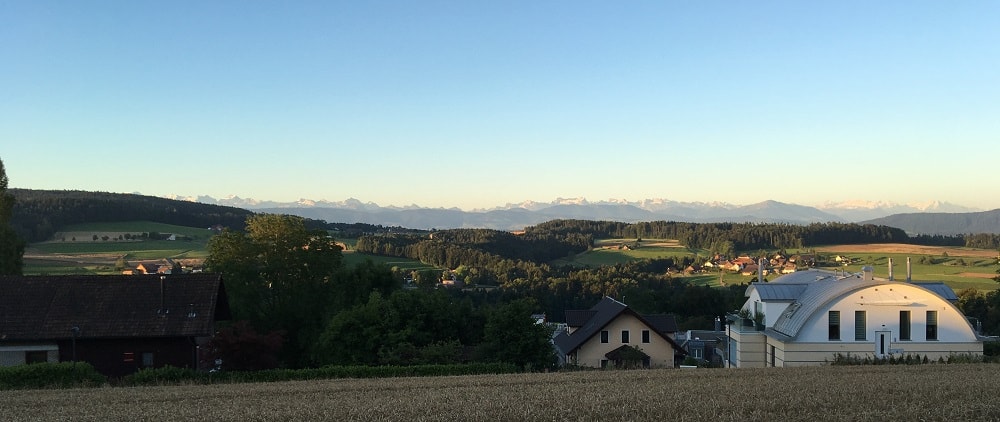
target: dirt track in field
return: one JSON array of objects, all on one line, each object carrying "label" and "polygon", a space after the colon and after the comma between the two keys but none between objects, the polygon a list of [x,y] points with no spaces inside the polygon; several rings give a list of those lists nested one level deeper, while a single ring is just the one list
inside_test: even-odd
[{"label": "dirt track in field", "polygon": [[903,254],[926,255],[936,255],[940,256],[946,254],[952,256],[986,258],[997,258],[998,252],[994,250],[982,249],[974,249],[951,247],[928,246],[890,243],[888,244],[839,245],[815,248],[816,252],[831,253],[880,253]]}]

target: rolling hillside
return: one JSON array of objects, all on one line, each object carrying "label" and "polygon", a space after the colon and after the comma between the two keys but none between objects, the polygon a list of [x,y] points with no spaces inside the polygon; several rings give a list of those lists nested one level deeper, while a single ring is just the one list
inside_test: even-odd
[{"label": "rolling hillside", "polygon": [[990,211],[963,213],[915,213],[897,214],[866,221],[865,224],[885,225],[902,229],[909,234],[944,235],[955,235],[979,233],[1000,234],[1000,209]]}]

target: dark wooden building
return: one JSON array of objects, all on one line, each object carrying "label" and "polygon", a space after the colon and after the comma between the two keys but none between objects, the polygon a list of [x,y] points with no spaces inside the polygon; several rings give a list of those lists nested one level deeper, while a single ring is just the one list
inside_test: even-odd
[{"label": "dark wooden building", "polygon": [[199,350],[215,332],[215,321],[230,319],[230,312],[221,276],[212,274],[177,274],[169,275],[85,276],[0,276],[0,365],[5,366],[37,362],[82,361],[90,363],[101,373],[111,377],[118,377],[132,373],[141,368],[169,366],[199,368]]}]

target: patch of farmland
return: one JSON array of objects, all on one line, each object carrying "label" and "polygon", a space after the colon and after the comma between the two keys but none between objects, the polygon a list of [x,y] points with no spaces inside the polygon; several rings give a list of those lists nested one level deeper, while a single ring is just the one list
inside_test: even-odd
[{"label": "patch of farmland", "polygon": [[874,253],[897,254],[926,255],[961,257],[997,258],[998,254],[997,250],[968,248],[960,247],[952,247],[930,246],[890,243],[888,244],[835,245],[818,247],[814,248],[817,252],[824,253],[845,253],[868,254]]}]

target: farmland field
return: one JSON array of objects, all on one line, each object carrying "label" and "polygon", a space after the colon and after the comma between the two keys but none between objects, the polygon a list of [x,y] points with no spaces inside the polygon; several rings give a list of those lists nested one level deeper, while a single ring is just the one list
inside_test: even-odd
[{"label": "farmland field", "polygon": [[1000,374],[1000,364],[936,364],[909,366],[822,367],[745,369],[677,369],[567,372],[527,374],[378,379],[349,379],[271,383],[55,390],[0,391],[4,418],[14,420],[209,420],[217,421],[282,420],[450,421],[455,420],[549,421],[568,420],[700,420],[723,421],[817,420],[870,421],[901,420],[1000,420],[1000,402],[995,400],[995,384]]},{"label": "farmland field", "polygon": [[853,272],[860,272],[864,265],[873,265],[876,277],[888,277],[888,259],[893,258],[893,275],[896,280],[904,280],[906,276],[906,259],[910,257],[911,263],[912,281],[942,281],[956,290],[971,288],[982,290],[995,290],[999,285],[991,279],[997,275],[997,250],[950,247],[941,247],[899,244],[867,244],[865,245],[842,245],[815,247],[814,251],[828,255],[837,254],[847,256],[855,260],[850,264],[840,268]]}]

